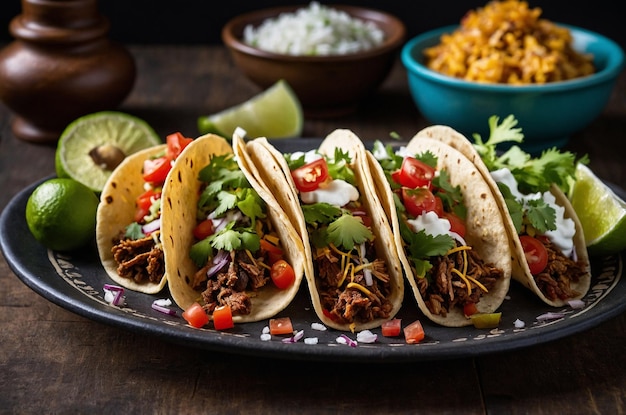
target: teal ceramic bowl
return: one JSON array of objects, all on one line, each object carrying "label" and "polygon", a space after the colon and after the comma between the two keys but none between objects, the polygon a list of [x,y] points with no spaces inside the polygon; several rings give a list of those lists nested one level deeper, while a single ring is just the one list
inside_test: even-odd
[{"label": "teal ceramic bowl", "polygon": [[499,84],[488,84],[466,81],[437,73],[424,65],[423,50],[437,44],[442,34],[452,32],[457,26],[450,26],[430,31],[412,38],[402,47],[401,60],[406,69],[410,92],[419,111],[430,123],[448,125],[469,137],[478,132],[484,139],[489,135],[488,118],[495,114],[502,119],[511,114],[517,118],[525,136],[523,147],[527,151],[535,153],[547,148],[564,146],[573,134],[584,129],[602,113],[609,100],[616,81],[624,65],[624,52],[616,42],[594,32],[562,24],[571,31],[574,41],[573,46],[577,51],[594,55],[596,73],[588,77],[539,85],[516,86]]}]

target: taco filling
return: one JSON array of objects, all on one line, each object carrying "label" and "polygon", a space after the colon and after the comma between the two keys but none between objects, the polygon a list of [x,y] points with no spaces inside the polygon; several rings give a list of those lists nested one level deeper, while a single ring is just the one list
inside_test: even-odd
[{"label": "taco filling", "polygon": [[535,193],[522,193],[518,188],[518,182],[509,168],[503,167],[490,173],[497,184],[504,197],[516,231],[519,236],[524,255],[530,271],[538,288],[546,298],[552,301],[576,298],[583,294],[571,287],[577,283],[588,273],[586,260],[578,259],[573,238],[576,232],[576,228],[574,220],[565,216],[565,209],[557,203],[555,196],[550,190],[542,191],[535,186]]},{"label": "taco filling", "polygon": [[161,151],[143,161],[141,175],[144,182],[143,188],[144,192],[137,196],[135,200],[135,208],[134,221],[121,230],[113,240],[111,251],[114,260],[117,265],[117,273],[120,277],[132,280],[138,284],[154,283],[159,285],[165,274],[165,265],[160,236],[161,214],[161,199],[165,181],[174,161],[186,146],[193,140],[185,137],[178,132],[167,136],[167,146]]},{"label": "taco filling", "polygon": [[338,324],[348,324],[368,322],[378,319],[388,319],[395,308],[390,299],[392,288],[386,263],[376,254],[370,214],[365,207],[355,181],[355,174],[351,166],[352,160],[348,153],[336,148],[333,157],[321,154],[315,150],[284,155],[297,190],[311,246],[316,288],[324,314]]},{"label": "taco filling", "polygon": [[460,186],[453,186],[450,181],[450,172],[444,168],[437,169],[438,157],[429,150],[416,154],[409,153],[404,147],[396,151],[391,147],[376,141],[372,153],[381,166],[392,191],[402,240],[402,246],[410,263],[412,274],[408,278],[414,278],[420,294],[428,310],[435,316],[446,317],[456,306],[467,316],[476,313],[476,306],[505,276],[504,270],[490,263],[486,263],[472,245],[466,242],[466,208]]},{"label": "taco filling", "polygon": [[232,154],[213,156],[208,164],[199,173],[198,179],[202,182],[197,203],[197,224],[193,230],[194,242],[190,249],[189,255],[198,268],[190,283],[193,288],[201,293],[204,310],[210,315],[218,306],[229,306],[233,315],[248,315],[252,314],[252,299],[261,288],[272,285],[281,290],[290,288],[296,280],[294,270],[290,264],[285,261],[280,241],[268,217],[266,204],[250,184]]}]

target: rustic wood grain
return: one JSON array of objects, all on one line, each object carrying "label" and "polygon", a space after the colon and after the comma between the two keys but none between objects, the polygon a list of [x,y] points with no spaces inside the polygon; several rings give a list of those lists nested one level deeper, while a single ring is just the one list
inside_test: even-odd
[{"label": "rustic wood grain", "polygon": [[[516,351],[466,359],[406,364],[338,364],[282,360],[213,353],[169,343],[166,339],[143,335],[91,321],[52,304],[29,289],[10,270],[3,256],[0,260],[0,413],[157,413],[161,414],[230,413],[382,413],[553,414],[624,413],[626,397],[625,315],[621,315],[583,333]],[[131,48],[140,69],[135,88],[121,109],[148,120],[161,136],[177,130],[189,135],[196,134],[196,116],[234,105],[259,91],[234,69],[226,51],[220,47],[138,46]],[[404,72],[398,63],[379,93],[356,114],[339,120],[306,120],[304,136],[321,137],[338,127],[350,128],[365,139],[385,138],[393,131],[408,138],[427,124],[417,111],[408,94]],[[606,113],[573,140],[569,148],[590,155],[593,169],[602,177],[626,188],[623,139],[626,128],[626,74],[622,76]],[[10,113],[0,104],[0,209],[23,187],[54,172],[54,148],[19,142],[10,132]]]}]

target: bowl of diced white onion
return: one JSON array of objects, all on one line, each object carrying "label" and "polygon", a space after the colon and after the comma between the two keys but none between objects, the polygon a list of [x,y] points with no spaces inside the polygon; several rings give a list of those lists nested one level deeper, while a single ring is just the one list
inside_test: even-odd
[{"label": "bowl of diced white onion", "polygon": [[323,5],[313,2],[305,6],[287,6],[264,9],[239,15],[227,22],[222,31],[222,40],[229,49],[234,62],[245,76],[261,88],[267,88],[280,79],[287,81],[301,102],[305,115],[312,118],[336,117],[354,112],[363,101],[373,95],[389,74],[398,57],[400,48],[405,40],[406,28],[400,19],[383,11],[354,6],[340,5]]}]

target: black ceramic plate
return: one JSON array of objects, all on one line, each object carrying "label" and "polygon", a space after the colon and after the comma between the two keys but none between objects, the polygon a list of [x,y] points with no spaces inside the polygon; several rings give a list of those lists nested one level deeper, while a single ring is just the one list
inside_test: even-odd
[{"label": "black ceramic plate", "polygon": [[[147,295],[126,290],[126,307],[111,306],[104,299],[103,284],[115,284],[108,277],[100,264],[95,245],[70,255],[46,250],[31,235],[25,222],[24,211],[28,197],[38,183],[34,183],[13,198],[0,217],[0,246],[11,269],[30,288],[51,302],[87,318],[124,329],[156,336],[175,343],[214,351],[290,359],[377,362],[437,360],[474,356],[501,351],[508,351],[554,340],[586,330],[623,312],[626,307],[626,284],[622,280],[624,254],[592,260],[593,279],[591,288],[584,299],[585,305],[583,309],[562,308],[556,309],[546,306],[521,285],[513,282],[507,298],[501,308],[502,320],[499,329],[480,330],[473,327],[447,328],[432,324],[420,314],[409,289],[399,316],[404,327],[418,318],[422,321],[426,334],[425,340],[415,345],[405,344],[403,337],[387,338],[382,336],[379,329],[372,331],[378,335],[378,340],[372,344],[359,343],[354,347],[338,343],[337,338],[343,333],[356,340],[356,335],[333,330],[321,331],[313,330],[310,324],[318,321],[310,303],[305,282],[293,303],[278,316],[290,316],[296,330],[303,330],[305,338],[318,338],[318,344],[305,344],[304,339],[294,343],[284,343],[281,338],[274,336],[271,341],[262,341],[260,337],[267,322],[239,324],[232,330],[221,332],[210,329],[194,329],[187,325],[181,315],[181,310],[175,307],[176,315],[172,316],[152,310],[151,305],[155,299],[170,298],[167,289],[157,295]],[[276,145],[286,151],[314,148],[320,141],[300,139],[296,141],[285,141]],[[540,323],[536,317],[549,312],[562,312],[564,317]],[[526,323],[524,328],[516,329],[513,322],[518,319]]]}]

